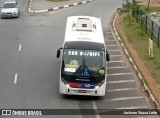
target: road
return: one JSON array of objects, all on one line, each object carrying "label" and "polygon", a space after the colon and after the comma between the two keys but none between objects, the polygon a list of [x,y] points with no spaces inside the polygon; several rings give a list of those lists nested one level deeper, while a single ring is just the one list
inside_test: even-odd
[{"label": "road", "polygon": [[[24,109],[85,109],[83,108],[92,109],[109,109],[116,108],[114,109],[129,108],[149,108],[149,105],[145,96],[142,95],[141,91],[138,86],[134,75],[126,61],[125,57],[123,53],[114,39],[109,29],[109,22],[112,15],[116,10],[116,8],[120,6],[122,2],[121,0],[96,0],[93,2],[86,4],[72,7],[58,11],[54,12],[53,11],[44,13],[36,14],[28,14],[27,9],[28,2],[24,0],[17,0],[20,4],[21,11],[19,19],[0,19],[0,108],[7,109],[15,108]],[[97,97],[73,96],[65,97],[59,94],[59,82],[58,80],[59,76],[60,60],[56,58],[56,52],[58,48],[62,46],[64,38],[66,19],[68,16],[72,16],[75,15],[87,15],[102,18],[102,23],[104,31],[107,48],[111,56],[111,62],[108,63],[108,81],[106,91],[106,96],[101,98]],[[82,115],[67,116],[60,116],[58,117],[77,118],[107,118],[103,115],[88,116]],[[126,118],[126,116],[119,116],[113,115],[107,117],[111,118]],[[42,116],[49,118],[56,118],[59,116]],[[138,118],[138,116],[127,116],[127,118]],[[145,117],[146,118],[152,118],[151,116]],[[40,116],[36,117],[39,118]]]}]

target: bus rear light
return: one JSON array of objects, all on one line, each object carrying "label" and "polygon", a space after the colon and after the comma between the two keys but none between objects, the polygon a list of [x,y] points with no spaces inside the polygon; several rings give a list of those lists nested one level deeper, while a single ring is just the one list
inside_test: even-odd
[{"label": "bus rear light", "polygon": [[69,86],[73,88],[76,88],[80,85],[77,83],[69,83]]}]

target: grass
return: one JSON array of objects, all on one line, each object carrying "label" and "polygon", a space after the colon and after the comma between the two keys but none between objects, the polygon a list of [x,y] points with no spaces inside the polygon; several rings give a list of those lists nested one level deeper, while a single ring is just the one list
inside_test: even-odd
[{"label": "grass", "polygon": [[[132,16],[130,14],[131,21],[129,26],[128,16],[124,17],[123,22],[124,25],[126,30],[126,35],[129,42],[132,43],[133,46],[136,50],[142,60],[144,60],[146,66],[156,81],[160,84],[160,47],[159,49],[156,43],[154,43],[154,56],[152,59],[148,54],[148,45],[149,39],[148,35],[147,35],[143,32],[142,31],[141,27],[140,26]],[[142,38],[142,33],[143,33],[143,37]]]},{"label": "grass", "polygon": [[68,0],[48,0],[47,1],[55,2],[59,2],[70,1]]},{"label": "grass", "polygon": [[158,12],[160,11],[160,7],[154,7],[150,6],[149,8],[145,6],[141,5],[139,6],[145,13]]}]

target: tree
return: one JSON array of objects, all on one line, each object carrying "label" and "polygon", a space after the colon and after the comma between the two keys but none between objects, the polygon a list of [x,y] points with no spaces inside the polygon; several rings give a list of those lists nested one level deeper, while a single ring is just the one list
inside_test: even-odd
[{"label": "tree", "polygon": [[130,15],[131,11],[135,8],[135,4],[130,3],[129,0],[125,0],[125,4],[123,0],[122,8],[118,8],[117,11],[120,13],[127,13],[129,22],[130,25]]}]

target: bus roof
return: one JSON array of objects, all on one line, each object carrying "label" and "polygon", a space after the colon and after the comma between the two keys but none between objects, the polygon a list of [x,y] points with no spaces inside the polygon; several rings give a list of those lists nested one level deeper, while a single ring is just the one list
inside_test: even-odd
[{"label": "bus roof", "polygon": [[67,18],[66,30],[65,35],[65,42],[73,41],[77,41],[90,42],[100,43],[104,44],[105,43],[104,40],[102,28],[101,22],[100,18],[98,18],[87,16],[71,16]]}]

